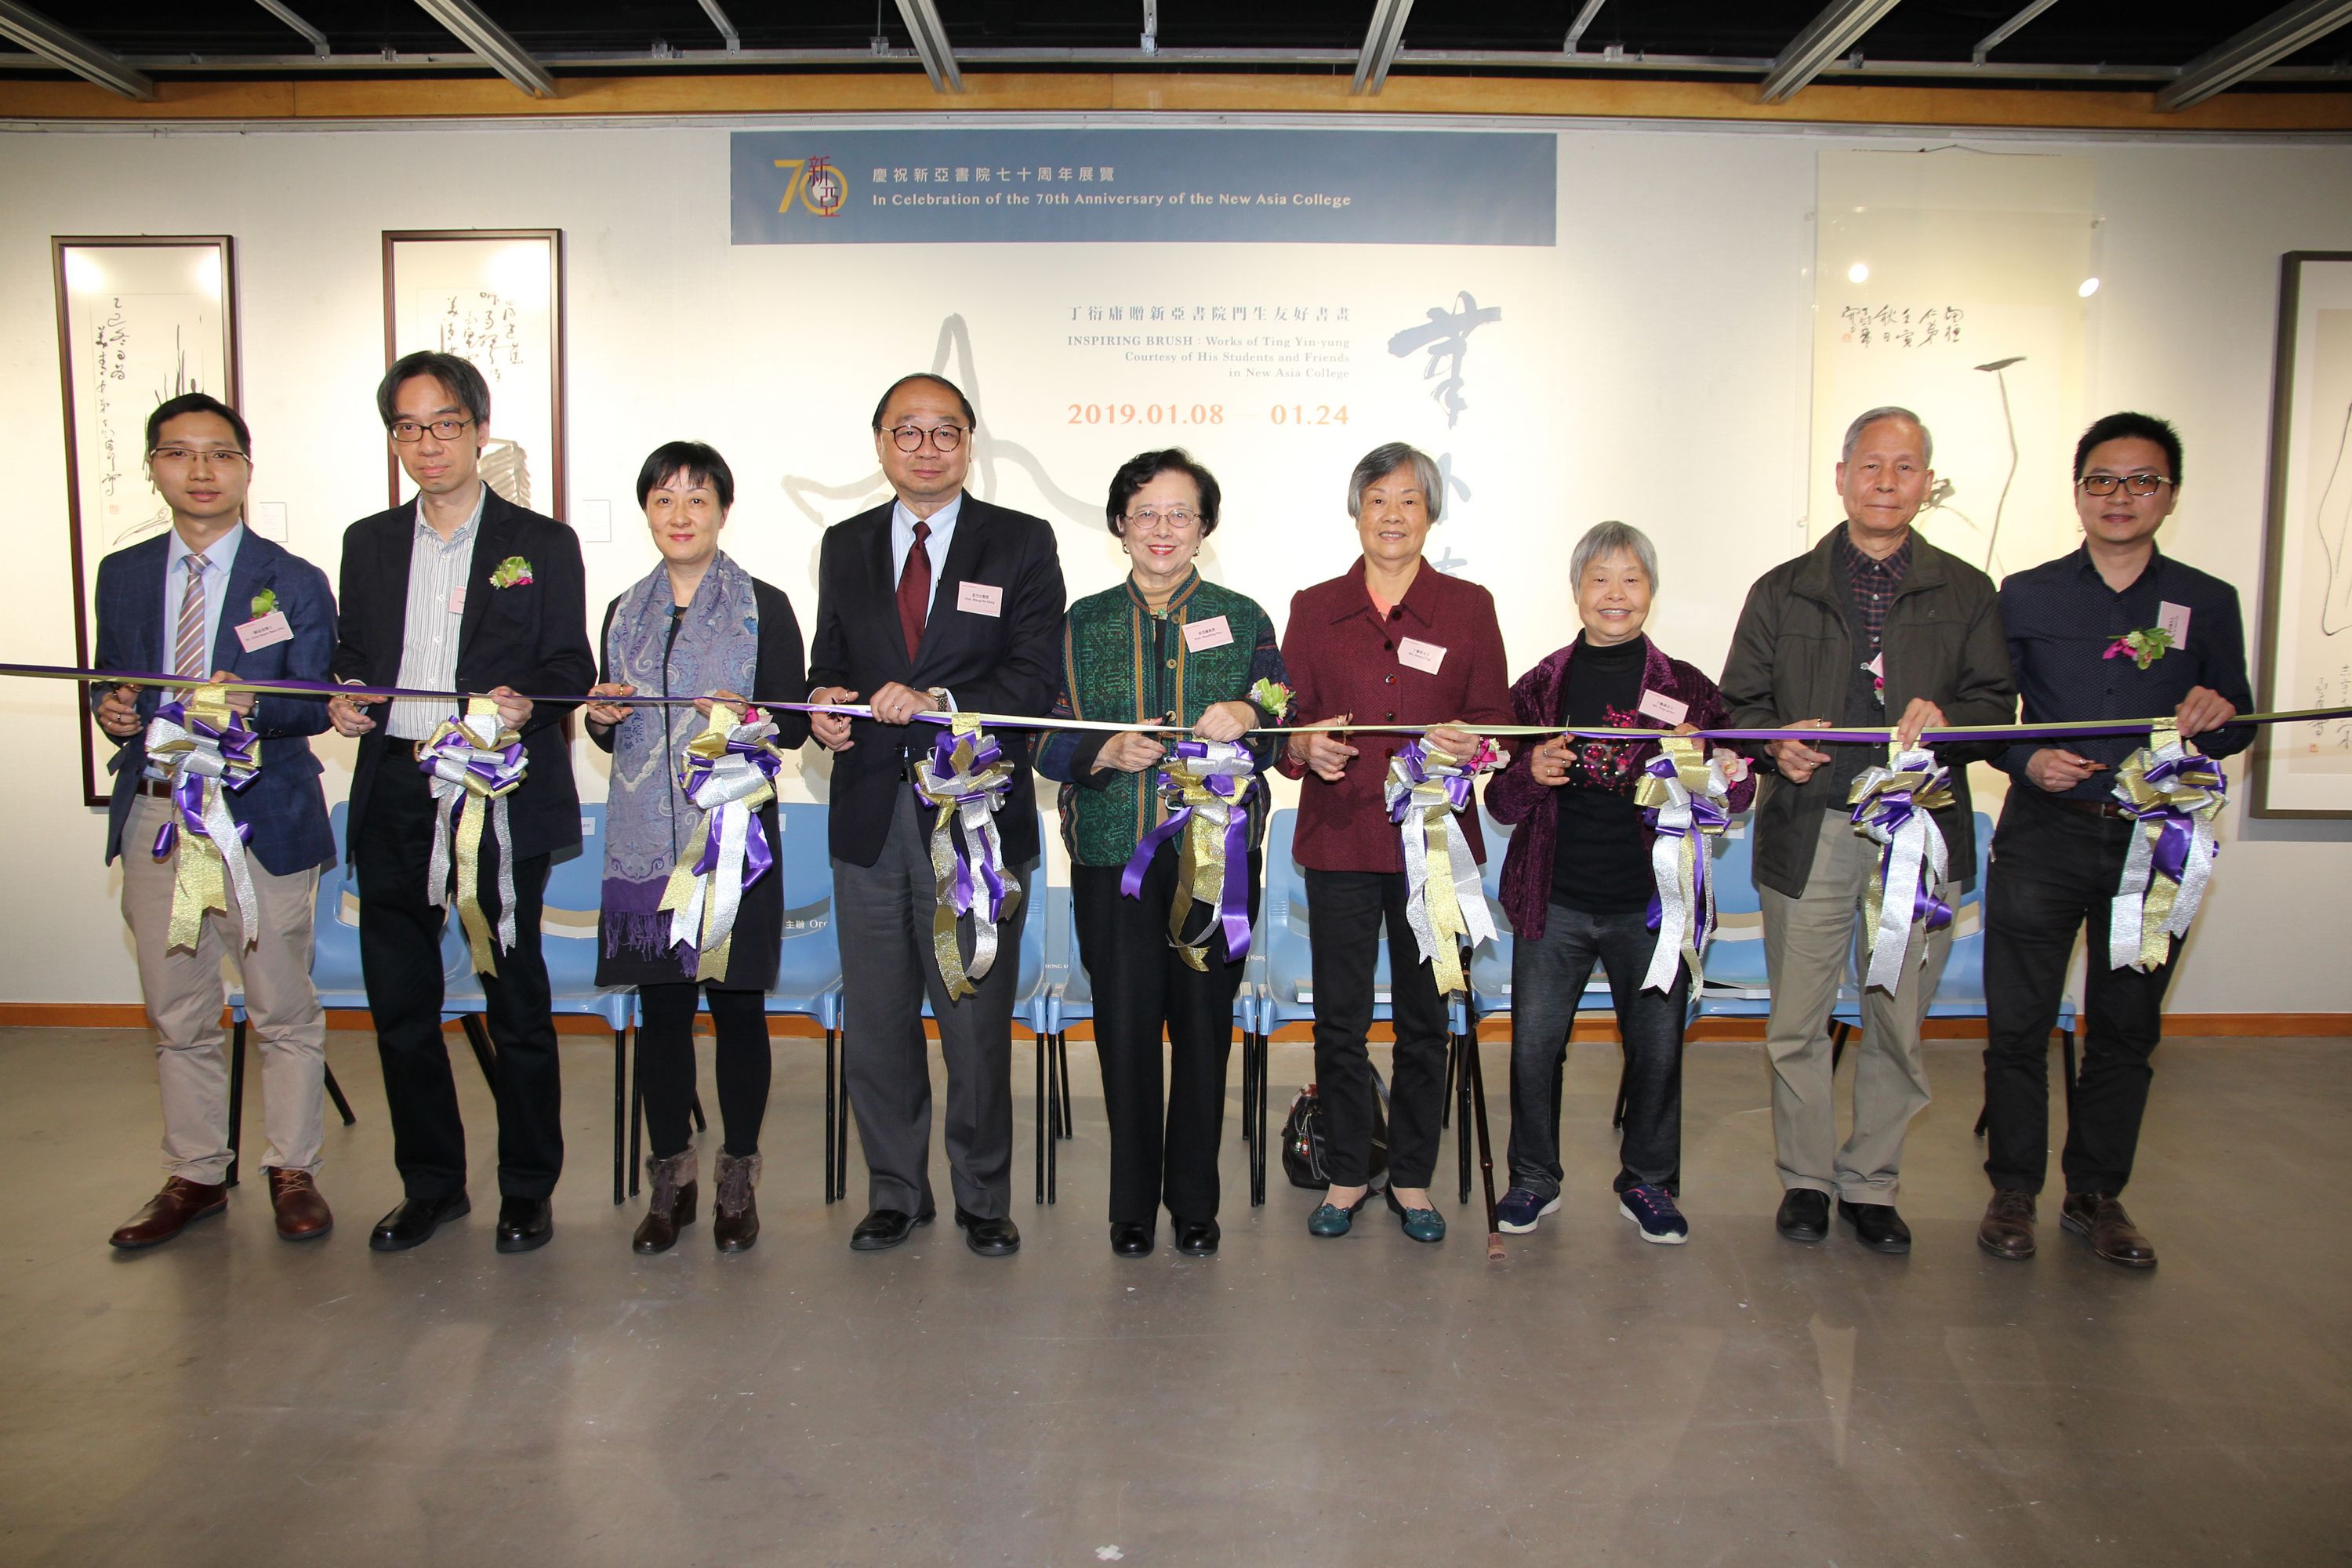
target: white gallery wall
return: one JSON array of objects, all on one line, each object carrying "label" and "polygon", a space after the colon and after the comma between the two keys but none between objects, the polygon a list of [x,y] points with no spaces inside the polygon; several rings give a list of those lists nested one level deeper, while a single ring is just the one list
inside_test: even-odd
[{"label": "white gallery wall", "polygon": [[[1515,671],[1574,636],[1565,566],[1576,535],[1603,517],[1636,522],[1660,543],[1664,588],[1651,631],[1674,654],[1717,669],[1748,584],[1807,542],[1809,507],[1847,410],[1814,409],[1816,185],[1822,152],[1967,147],[1937,157],[2065,157],[2087,163],[2099,289],[2082,306],[2080,396],[2089,415],[2128,406],[2168,416],[2185,432],[2187,482],[2163,548],[2235,584],[2257,635],[2279,255],[2288,249],[2352,249],[2352,146],[1858,137],[1849,133],[1620,128],[1560,131],[1558,244],[1553,248],[1218,247],[1223,277],[1373,303],[1354,321],[1352,417],[1344,427],[1273,428],[1239,391],[1231,425],[1176,432],[1227,479],[1226,519],[1203,564],[1284,619],[1291,592],[1342,568],[1356,552],[1341,499],[1352,459],[1389,437],[1459,452],[1471,489],[1432,541],[1496,594]],[[1072,423],[1071,404],[1158,397],[1161,382],[1059,353],[1057,270],[1080,267],[1166,294],[1192,266],[1184,246],[730,247],[727,129],[567,124],[316,131],[0,133],[0,410],[13,484],[0,661],[69,663],[74,650],[51,235],[234,235],[244,408],[256,432],[255,500],[284,503],[289,547],[336,574],[344,525],[386,504],[384,444],[371,396],[383,364],[383,230],[560,226],[566,237],[569,488],[574,521],[609,504],[610,538],[584,541],[591,616],[656,562],[630,491],[642,456],[666,438],[707,438],[729,456],[740,487],[726,547],[813,619],[818,530],[787,484],[853,484],[875,469],[866,416],[884,384],[930,363],[948,316],[969,324],[982,421],[1000,447],[988,498],[1054,517],[1073,596],[1115,583],[1122,561],[1098,522],[1049,502],[1039,476],[1096,509],[1111,468],[1159,432]],[[0,679],[0,836],[15,895],[0,911],[0,1001],[135,1001],[138,988],[99,814],[78,801],[79,716],[70,685]],[[2221,867],[2170,998],[2178,1012],[2352,1011],[2339,923],[2324,914],[2352,873],[2347,824],[2252,823],[2232,805]],[[1497,329],[1472,338],[1464,374],[1478,417],[1453,430],[1388,337],[1461,287],[1506,307]],[[331,799],[348,783],[349,744],[323,739]],[[581,745],[583,795],[602,797],[604,760]],[[823,763],[808,752],[794,793],[824,798]]]}]

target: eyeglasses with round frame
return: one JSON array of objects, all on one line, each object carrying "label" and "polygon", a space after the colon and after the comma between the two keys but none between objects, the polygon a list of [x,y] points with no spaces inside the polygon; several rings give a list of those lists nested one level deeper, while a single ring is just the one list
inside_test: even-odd
[{"label": "eyeglasses with round frame", "polygon": [[1177,507],[1163,510],[1147,508],[1124,514],[1122,521],[1133,529],[1150,531],[1164,521],[1171,531],[1182,532],[1202,521],[1202,514],[1188,508]]},{"label": "eyeglasses with round frame", "polygon": [[2171,485],[2174,481],[2163,476],[2142,473],[2126,476],[2105,474],[2087,475],[2077,480],[2077,487],[2085,493],[2096,497],[2112,496],[2121,486],[2136,498],[2154,495],[2159,487]]},{"label": "eyeglasses with round frame", "polygon": [[243,450],[232,447],[192,447],[174,446],[155,447],[147,454],[151,462],[166,465],[187,465],[201,459],[234,464],[250,462],[249,456]]},{"label": "eyeglasses with round frame", "polygon": [[955,451],[961,442],[965,428],[950,423],[929,428],[912,425],[894,426],[889,433],[898,450],[910,454],[921,450],[927,440],[941,453]]},{"label": "eyeglasses with round frame", "polygon": [[422,440],[428,429],[437,440],[449,441],[457,439],[467,426],[476,422],[470,417],[461,418],[445,418],[425,422],[404,420],[395,422],[387,428],[391,440],[404,444],[414,444]]}]

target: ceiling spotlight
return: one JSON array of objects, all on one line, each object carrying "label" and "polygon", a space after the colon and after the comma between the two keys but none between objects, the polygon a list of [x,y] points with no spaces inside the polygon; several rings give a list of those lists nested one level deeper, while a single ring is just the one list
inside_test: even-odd
[{"label": "ceiling spotlight", "polygon": [[1847,275],[1849,281],[1855,284],[1860,284],[1867,281],[1870,276],[1870,269],[1865,262],[1857,261],[1848,268]]}]

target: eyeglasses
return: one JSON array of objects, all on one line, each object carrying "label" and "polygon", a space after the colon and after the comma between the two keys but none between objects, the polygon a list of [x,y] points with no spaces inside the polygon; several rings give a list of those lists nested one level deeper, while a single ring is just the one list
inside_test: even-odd
[{"label": "eyeglasses", "polygon": [[928,439],[940,453],[952,452],[960,444],[964,428],[950,424],[929,428],[910,425],[898,426],[889,431],[898,450],[908,453],[920,451]]},{"label": "eyeglasses", "polygon": [[2160,486],[2172,484],[2173,480],[2161,476],[2145,473],[2124,476],[2104,474],[2086,476],[2077,480],[2078,489],[2096,498],[2114,495],[2119,485],[2126,488],[2130,494],[2140,498],[2153,495]]},{"label": "eyeglasses", "polygon": [[1125,514],[1124,521],[1133,528],[1149,531],[1164,521],[1171,531],[1183,531],[1201,520],[1201,514],[1189,509],[1179,507],[1162,511],[1149,508]]},{"label": "eyeglasses", "polygon": [[193,448],[174,446],[155,447],[148,455],[152,462],[168,465],[186,465],[204,458],[227,464],[249,462],[248,454],[232,447]]},{"label": "eyeglasses", "polygon": [[397,421],[389,426],[389,435],[394,441],[404,444],[414,444],[421,441],[428,429],[437,440],[451,441],[458,437],[474,420],[469,417],[438,419],[423,423],[406,420]]}]

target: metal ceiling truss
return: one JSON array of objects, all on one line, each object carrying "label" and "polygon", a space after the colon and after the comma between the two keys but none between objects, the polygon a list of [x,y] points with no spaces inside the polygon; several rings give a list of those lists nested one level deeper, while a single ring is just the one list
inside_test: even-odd
[{"label": "metal ceiling truss", "polygon": [[1972,50],[1972,61],[1984,63],[1990,51],[2002,43],[2055,4],[2057,0],[2032,0],[2019,12],[1976,44]]},{"label": "metal ceiling truss", "polygon": [[936,90],[944,93],[961,93],[964,89],[957,61],[933,0],[897,0],[898,8],[911,37],[915,50]]},{"label": "metal ceiling truss", "polygon": [[280,0],[256,0],[261,8],[304,37],[312,47],[314,58],[325,58],[332,54],[331,46],[326,35],[309,23]]},{"label": "metal ceiling truss", "polygon": [[44,67],[62,68],[124,97],[142,101],[152,101],[157,97],[153,80],[120,57],[16,0],[0,0],[0,35],[30,51]]},{"label": "metal ceiling truss", "polygon": [[1832,0],[1776,58],[1759,89],[1760,102],[1784,102],[1812,80],[1829,62],[1845,54],[1877,22],[1892,11],[1899,0]]},{"label": "metal ceiling truss", "polygon": [[2274,13],[2189,62],[2177,79],[2157,94],[2157,108],[2168,111],[2187,108],[2221,91],[2352,21],[2352,0],[2301,0]]},{"label": "metal ceiling truss", "polygon": [[1400,52],[1404,26],[1414,0],[1375,0],[1373,14],[1357,58],[1351,90],[1355,94],[1379,94]]},{"label": "metal ceiling truss", "polygon": [[559,96],[557,85],[544,66],[471,0],[415,0],[419,6],[473,50],[475,54],[525,93],[536,98],[551,99]]}]

